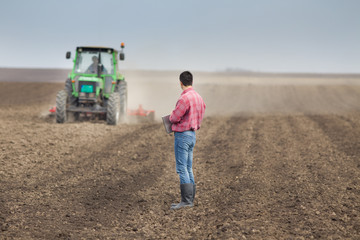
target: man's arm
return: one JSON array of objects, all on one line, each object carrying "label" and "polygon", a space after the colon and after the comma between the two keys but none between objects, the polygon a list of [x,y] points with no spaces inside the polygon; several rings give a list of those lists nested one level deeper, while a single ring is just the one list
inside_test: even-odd
[{"label": "man's arm", "polygon": [[188,109],[188,107],[186,103],[183,99],[179,99],[177,103],[175,108],[171,114],[169,120],[173,123],[179,123],[182,119],[182,118],[185,114]]}]

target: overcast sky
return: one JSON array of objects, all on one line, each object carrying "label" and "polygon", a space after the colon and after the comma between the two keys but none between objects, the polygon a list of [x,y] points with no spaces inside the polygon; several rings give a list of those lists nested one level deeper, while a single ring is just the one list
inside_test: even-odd
[{"label": "overcast sky", "polygon": [[119,48],[121,42],[125,42],[126,60],[121,64],[124,69],[147,69],[219,71],[230,68],[257,71],[288,72],[343,72],[360,73],[360,0],[198,0],[104,0],[100,1],[88,0],[1,0],[0,27],[0,67],[72,68],[72,61],[64,59],[66,51],[73,51],[79,45],[98,45]]}]

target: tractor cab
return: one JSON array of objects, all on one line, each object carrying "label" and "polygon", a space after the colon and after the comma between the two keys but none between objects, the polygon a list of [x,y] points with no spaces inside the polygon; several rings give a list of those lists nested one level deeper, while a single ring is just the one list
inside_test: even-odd
[{"label": "tractor cab", "polygon": [[116,66],[113,60],[112,49],[107,50],[105,49],[77,48],[77,56],[76,61],[74,67],[74,73],[79,74],[95,74],[99,76],[102,74],[110,74],[110,75],[114,73],[114,66]]},{"label": "tractor cab", "polygon": [[[72,74],[94,74],[98,75],[98,69],[101,70],[99,75],[106,74],[111,75],[119,71],[118,63],[118,59],[123,60],[124,60],[124,54],[121,49],[121,51],[118,58],[118,51],[112,48],[100,47],[77,47],[76,50],[74,62],[74,66]],[[71,52],[67,52],[66,57],[68,60],[71,56]]]}]

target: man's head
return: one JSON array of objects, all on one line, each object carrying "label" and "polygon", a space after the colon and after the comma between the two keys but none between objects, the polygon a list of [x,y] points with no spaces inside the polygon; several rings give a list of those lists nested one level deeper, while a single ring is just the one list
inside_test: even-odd
[{"label": "man's head", "polygon": [[93,56],[92,59],[92,60],[96,65],[98,62],[98,57],[97,56]]},{"label": "man's head", "polygon": [[185,71],[181,73],[179,78],[181,82],[185,87],[192,86],[193,82],[193,78],[192,74],[188,71]]}]

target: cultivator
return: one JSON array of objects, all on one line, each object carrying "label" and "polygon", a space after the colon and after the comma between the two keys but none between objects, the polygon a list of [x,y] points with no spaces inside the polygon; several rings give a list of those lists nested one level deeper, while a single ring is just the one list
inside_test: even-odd
[{"label": "cultivator", "polygon": [[[139,105],[138,109],[132,110],[128,109],[127,112],[127,117],[131,119],[135,119],[138,121],[154,121],[155,119],[155,111],[153,110],[146,110],[141,106],[143,105]],[[91,112],[84,112],[82,113],[82,117],[90,118],[95,117],[97,117]],[[55,117],[56,113],[56,106],[53,107],[49,109],[50,115],[51,116]],[[80,118],[81,116],[81,115],[79,116]]]},{"label": "cultivator", "polygon": [[147,110],[143,109],[142,105],[139,105],[138,109],[134,110],[128,110],[127,112],[127,116],[130,118],[136,118],[137,121],[143,121],[141,120],[150,121],[154,121],[155,119],[155,111],[153,110]]}]

